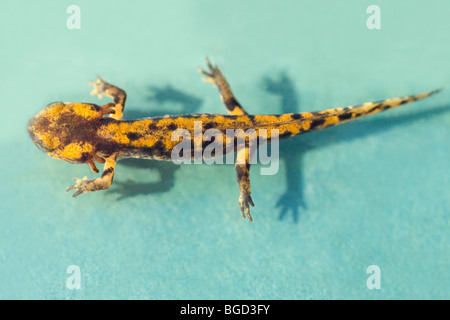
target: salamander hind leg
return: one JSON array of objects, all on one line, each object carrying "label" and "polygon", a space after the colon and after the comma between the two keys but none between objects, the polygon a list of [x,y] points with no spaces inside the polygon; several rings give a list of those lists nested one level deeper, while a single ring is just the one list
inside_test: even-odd
[{"label": "salamander hind leg", "polygon": [[104,96],[112,98],[115,104],[113,108],[115,112],[109,116],[117,120],[121,120],[122,119],[126,98],[126,92],[119,88],[106,82],[98,76],[96,82],[89,82],[93,86],[93,90],[91,91],[91,95],[97,95],[100,100]]},{"label": "salamander hind leg", "polygon": [[105,159],[104,169],[100,178],[92,179],[88,179],[86,177],[82,178],[84,179],[74,178],[76,184],[68,187],[66,191],[75,190],[77,191],[73,195],[73,197],[77,197],[79,195],[83,193],[108,189],[112,184],[115,168],[116,160],[116,156],[115,154]]},{"label": "salamander hind leg", "polygon": [[239,203],[241,214],[244,219],[248,217],[250,222],[254,221],[250,212],[250,205],[254,207],[254,204],[251,195],[250,179],[249,174],[250,173],[249,150],[248,146],[238,150],[237,155],[235,167],[237,180],[240,192]]},{"label": "salamander hind leg", "polygon": [[219,91],[220,96],[229,114],[234,115],[243,115],[247,114],[247,113],[237,100],[234,95],[226,79],[217,66],[213,66],[208,59],[206,60],[209,71],[206,71],[201,68],[197,69],[201,74],[205,75],[204,81],[211,83],[217,87]]}]

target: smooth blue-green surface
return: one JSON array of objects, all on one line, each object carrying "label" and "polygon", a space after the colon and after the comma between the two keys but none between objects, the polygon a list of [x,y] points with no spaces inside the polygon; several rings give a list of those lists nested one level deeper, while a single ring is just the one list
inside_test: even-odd
[{"label": "smooth blue-green surface", "polygon": [[[438,1],[181,1],[172,1],[2,1],[0,9],[0,145],[1,149],[0,222],[0,298],[5,299],[328,299],[450,299],[450,82],[449,1]],[[240,217],[237,201],[239,195],[233,165],[178,165],[148,161],[123,161],[118,164],[113,186],[107,191],[82,195],[74,200],[65,190],[74,177],[94,176],[86,165],[72,165],[46,156],[33,145],[26,132],[27,120],[51,101],[85,101],[104,104],[90,95],[88,82],[98,75],[128,91],[127,118],[176,113],[203,112],[225,112],[215,89],[201,81],[196,68],[203,65],[206,54],[222,68],[240,102],[251,113],[276,113],[313,111],[446,87],[442,93],[426,100],[359,121],[282,142],[279,174],[261,177],[258,166],[252,166],[253,225]],[[366,7],[376,2],[381,8],[381,30],[368,30]],[[66,27],[67,7],[76,3],[81,9],[81,30],[70,30]],[[81,290],[66,288],[67,267],[76,264],[81,270]],[[381,271],[381,290],[367,288],[368,266],[377,264]]]}]

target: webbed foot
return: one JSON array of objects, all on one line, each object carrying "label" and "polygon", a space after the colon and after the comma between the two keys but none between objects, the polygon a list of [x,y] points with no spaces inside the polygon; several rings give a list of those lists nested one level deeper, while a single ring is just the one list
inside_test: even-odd
[{"label": "webbed foot", "polygon": [[100,100],[105,94],[106,86],[106,82],[103,81],[100,77],[101,76],[97,76],[97,78],[96,82],[94,82],[90,81],[89,84],[93,86],[93,90],[91,91],[91,95],[97,95]]},{"label": "webbed foot", "polygon": [[206,77],[202,79],[206,82],[211,83],[215,85],[218,85],[219,80],[224,77],[223,76],[221,72],[217,66],[213,66],[207,57],[206,61],[209,72],[204,70],[200,67],[199,66],[198,71],[202,74],[206,76]]},{"label": "webbed foot", "polygon": [[76,190],[76,192],[71,196],[74,197],[74,198],[83,193],[85,193],[91,191],[91,185],[94,179],[87,179],[86,175],[83,179],[76,178],[72,179],[77,183],[74,185],[70,186],[66,189],[66,193],[67,192],[71,190]]}]

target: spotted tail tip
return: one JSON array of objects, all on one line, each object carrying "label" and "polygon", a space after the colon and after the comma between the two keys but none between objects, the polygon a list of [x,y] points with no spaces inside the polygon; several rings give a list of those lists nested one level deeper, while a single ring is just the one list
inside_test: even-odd
[{"label": "spotted tail tip", "polygon": [[440,88],[429,92],[428,96],[430,96],[434,94],[438,93],[444,90],[444,87],[442,87]]},{"label": "spotted tail tip", "polygon": [[434,90],[426,92],[421,93],[413,96],[409,96],[412,98],[412,101],[408,101],[411,102],[427,98],[437,93],[441,92],[444,88],[445,87],[441,87],[441,88]]}]

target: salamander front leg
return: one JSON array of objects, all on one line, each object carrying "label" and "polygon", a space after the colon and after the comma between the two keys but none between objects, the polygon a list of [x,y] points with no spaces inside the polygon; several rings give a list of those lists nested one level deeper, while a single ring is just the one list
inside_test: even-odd
[{"label": "salamander front leg", "polygon": [[85,177],[82,179],[75,178],[74,180],[77,184],[68,187],[66,191],[75,190],[77,191],[73,195],[73,197],[77,197],[79,195],[83,193],[108,189],[112,183],[115,169],[116,161],[116,154],[104,159],[105,163],[103,172],[100,178],[92,179],[88,179]]},{"label": "salamander front leg", "polygon": [[[112,98],[114,102],[114,106],[112,108],[114,112],[109,116],[117,120],[121,120],[122,119],[126,98],[126,92],[123,90],[115,86],[108,83],[103,80],[98,76],[96,82],[90,82],[94,89],[92,90],[91,95],[97,95],[100,100],[103,96],[103,95]],[[108,108],[111,108],[111,105],[110,107],[108,103]]]}]

